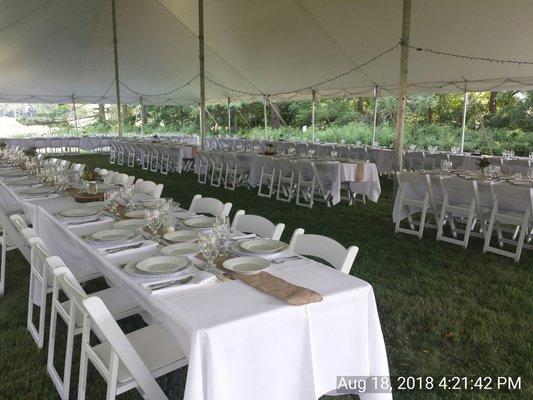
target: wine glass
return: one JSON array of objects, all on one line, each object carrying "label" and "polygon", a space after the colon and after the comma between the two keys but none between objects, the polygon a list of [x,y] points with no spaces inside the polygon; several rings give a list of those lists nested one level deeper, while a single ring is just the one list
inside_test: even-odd
[{"label": "wine glass", "polygon": [[213,226],[213,230],[218,238],[220,246],[223,246],[229,238],[231,233],[229,219],[227,216],[220,216],[215,218],[215,222]]},{"label": "wine glass", "polygon": [[212,231],[201,231],[198,236],[198,240],[199,248],[201,252],[207,263],[207,272],[214,272],[215,270],[213,263],[215,258],[218,256],[220,249],[218,236]]},{"label": "wine glass", "polygon": [[145,218],[147,222],[147,225],[150,230],[153,234],[153,235],[157,235],[158,230],[161,228],[163,222],[161,212],[160,210],[156,208],[157,209],[145,209]]}]

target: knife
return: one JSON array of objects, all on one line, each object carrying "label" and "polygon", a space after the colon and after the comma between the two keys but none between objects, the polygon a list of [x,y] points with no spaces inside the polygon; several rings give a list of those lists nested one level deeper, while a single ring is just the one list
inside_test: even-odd
[{"label": "knife", "polygon": [[192,280],[193,276],[192,275],[187,277],[174,280],[166,282],[149,285],[147,287],[151,290],[156,290],[160,289],[177,284],[184,284]]},{"label": "knife", "polygon": [[134,249],[139,248],[143,245],[143,242],[132,245],[124,246],[122,247],[109,249],[105,250],[105,252],[107,255],[112,254],[126,250],[130,249]]}]

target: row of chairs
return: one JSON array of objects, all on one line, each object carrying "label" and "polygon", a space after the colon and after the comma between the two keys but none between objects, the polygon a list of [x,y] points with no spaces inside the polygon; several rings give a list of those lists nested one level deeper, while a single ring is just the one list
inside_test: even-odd
[{"label": "row of chairs", "polygon": [[[77,267],[65,265],[62,259],[51,254],[46,244],[26,222],[22,215],[16,214],[9,218],[27,246],[31,246],[29,292],[27,318],[27,328],[39,348],[44,348],[45,328],[45,318],[48,300],[47,295],[51,293],[51,311],[48,346],[47,370],[62,400],[68,400],[70,393],[75,337],[81,335],[78,400],[84,399],[87,387],[87,368],[90,361],[107,383],[105,399],[113,399],[118,395],[134,388],[145,398],[167,399],[155,379],[188,364],[187,358],[179,345],[160,324],[152,322],[152,318],[148,318],[147,325],[126,335],[116,322],[136,314],[143,316],[147,313],[125,292],[114,286],[88,294],[80,284],[101,276],[93,270],[85,271]],[[305,234],[304,229],[298,229],[293,233],[288,249],[302,255],[320,258],[344,273],[349,273],[358,251],[356,245],[346,248],[334,240],[325,236]],[[231,229],[278,240],[282,235],[285,225],[281,223],[275,224],[262,216],[246,214],[244,210],[238,210],[233,220]],[[188,210],[193,212],[210,214],[216,216],[228,216],[233,204],[195,195]],[[67,337],[63,373],[59,373],[55,366],[56,338],[58,316],[67,325]],[[99,339],[98,345],[91,344],[91,333]],[[35,305],[38,309],[37,324],[34,315]]]},{"label": "row of chairs", "polygon": [[158,144],[143,142],[124,140],[110,140],[110,157],[109,162],[112,164],[125,165],[132,167],[139,165],[144,170],[148,170],[152,172],[159,172],[166,175],[170,172],[176,172],[181,173],[183,170],[188,171],[193,169],[194,165],[194,159],[185,157],[183,153],[183,146]]},{"label": "row of chairs", "polygon": [[[270,198],[275,195],[276,201],[291,202],[294,198],[297,205],[312,208],[315,201],[325,202],[328,206],[332,206],[331,180],[336,174],[335,169],[340,167],[334,163],[291,160],[290,158],[281,158],[264,155],[256,155],[256,159],[259,164],[260,172],[258,186],[258,196]],[[239,186],[249,187],[251,168],[249,155],[243,156],[229,152],[222,152],[198,151],[197,179],[199,183],[205,184],[209,182],[211,186],[218,187],[222,185],[227,189],[234,190]],[[349,185],[343,183],[345,194],[342,198],[350,204],[354,204],[357,194],[351,191]],[[366,198],[362,194],[362,201],[366,202]]]},{"label": "row of chairs", "polygon": [[[428,174],[405,172],[398,175],[399,190],[397,196],[398,210],[408,210],[407,215],[408,227],[401,226],[401,218],[396,217],[395,231],[415,235],[421,238],[426,227],[437,228],[437,240],[459,245],[466,248],[472,235],[484,239],[483,252],[492,252],[519,260],[523,249],[533,249],[529,244],[533,239],[533,188],[520,188],[507,183],[490,183],[488,187],[484,187],[476,180],[471,181],[458,177],[447,177],[433,178]],[[491,244],[494,230],[496,230],[498,248]],[[503,250],[505,244],[514,245],[515,251]],[[446,235],[445,226],[449,225],[451,237]],[[417,214],[421,214],[417,222],[412,218]],[[464,225],[464,229],[457,229],[456,224]],[[427,218],[432,218],[436,225],[431,223]],[[504,237],[508,232],[511,237]],[[464,236],[459,239],[459,233]],[[433,180],[438,179],[438,184]]]}]

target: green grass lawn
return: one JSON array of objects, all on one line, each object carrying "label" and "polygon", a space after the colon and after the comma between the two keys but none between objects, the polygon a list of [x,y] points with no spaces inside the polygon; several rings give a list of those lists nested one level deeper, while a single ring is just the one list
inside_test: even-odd
[{"label": "green grass lawn", "polygon": [[[482,239],[472,238],[468,249],[435,241],[435,231],[427,230],[422,240],[410,235],[395,234],[391,218],[392,202],[392,181],[382,178],[382,194],[378,203],[357,204],[352,207],[342,204],[329,209],[319,203],[311,210],[293,205],[258,197],[256,191],[242,188],[234,191],[198,184],[195,175],[189,173],[169,176],[108,164],[107,156],[71,156],[77,162],[85,162],[88,168],[99,166],[121,171],[165,184],[164,196],[171,196],[187,208],[195,193],[233,202],[233,213],[239,209],[287,224],[282,240],[288,240],[295,228],[303,227],[307,232],[328,235],[346,246],[356,244],[360,249],[351,274],[369,282],[374,287],[392,376],[521,376],[525,388],[520,392],[458,392],[448,393],[414,392],[396,393],[396,399],[446,399],[450,398],[485,399],[519,399],[532,398],[531,379],[533,375],[531,362],[533,293],[532,275],[533,255],[531,251],[524,251],[520,263],[492,254],[482,254]],[[38,351],[25,327],[27,292],[28,266],[18,252],[9,252],[6,297],[0,300],[0,399],[54,399],[58,397],[47,374],[45,365],[46,351]],[[182,370],[159,382],[171,398],[182,398],[186,372]],[[102,399],[105,392],[102,382],[93,370],[87,399]],[[142,322],[132,319],[122,323],[125,330],[132,329]],[[140,398],[137,393],[132,392],[119,398]],[[103,282],[94,282],[87,290],[100,288]],[[73,399],[77,381],[74,376]]]}]

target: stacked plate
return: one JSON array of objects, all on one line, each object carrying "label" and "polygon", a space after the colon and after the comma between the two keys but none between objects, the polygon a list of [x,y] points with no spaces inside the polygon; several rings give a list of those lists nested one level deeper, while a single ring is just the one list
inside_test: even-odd
[{"label": "stacked plate", "polygon": [[215,218],[213,217],[199,216],[201,217],[188,218],[182,221],[182,225],[183,225],[189,228],[199,229],[203,229],[212,227],[215,221]]},{"label": "stacked plate", "polygon": [[189,256],[197,254],[200,250],[199,249],[198,243],[194,242],[186,242],[180,243],[170,245],[165,247],[161,249],[161,253],[166,255],[173,256]]},{"label": "stacked plate", "polygon": [[131,262],[125,265],[124,271],[136,275],[153,276],[173,274],[184,270],[192,266],[192,264],[186,257],[172,256],[165,255],[163,256],[159,256],[151,257],[141,261]]},{"label": "stacked plate", "polygon": [[30,186],[38,184],[39,182],[34,180],[28,179],[22,179],[18,180],[14,180],[9,183],[8,182],[8,186],[13,187],[17,187]]},{"label": "stacked plate", "polygon": [[121,229],[141,229],[147,226],[147,223],[145,219],[131,219],[127,220],[124,220],[116,222],[113,225],[114,228]]},{"label": "stacked plate", "polygon": [[21,195],[26,196],[42,196],[47,195],[51,193],[53,193],[54,189],[53,188],[41,187],[36,187],[34,188],[24,189],[17,192]]},{"label": "stacked plate", "polygon": [[139,210],[129,211],[125,213],[124,214],[125,217],[135,219],[145,218],[145,213],[144,209],[141,210]]},{"label": "stacked plate", "polygon": [[4,171],[0,171],[0,177],[18,177],[25,176],[26,174],[26,172],[19,170],[8,170]]},{"label": "stacked plate", "polygon": [[176,231],[167,233],[162,237],[166,240],[170,242],[178,243],[183,242],[190,242],[197,241],[198,237],[198,233],[196,231],[186,230],[182,230],[180,231]]},{"label": "stacked plate", "polygon": [[288,248],[288,245],[280,241],[273,240],[269,239],[257,238],[259,239],[254,239],[242,241],[236,243],[231,246],[232,250],[239,253],[262,256],[278,254],[284,251]]},{"label": "stacked plate", "polygon": [[64,210],[57,213],[58,216],[66,218],[82,218],[89,217],[97,215],[100,211],[98,209],[92,208],[78,208],[74,209]]},{"label": "stacked plate", "polygon": [[224,268],[237,273],[244,274],[254,274],[259,272],[269,267],[271,264],[269,261],[262,258],[256,257],[239,257],[226,260],[223,264]]},{"label": "stacked plate", "polygon": [[93,243],[98,243],[102,244],[109,243],[114,243],[127,242],[139,239],[142,237],[140,233],[134,230],[128,229],[107,229],[90,234],[85,237],[86,241]]}]

